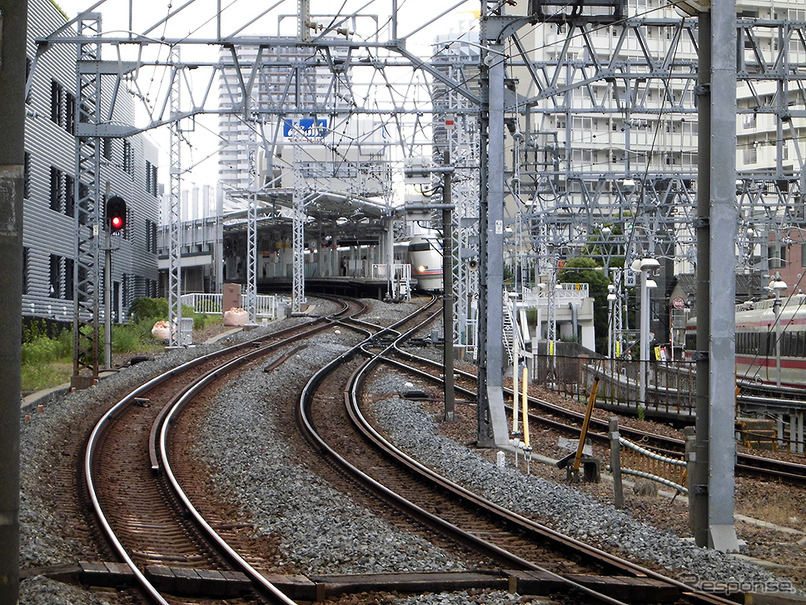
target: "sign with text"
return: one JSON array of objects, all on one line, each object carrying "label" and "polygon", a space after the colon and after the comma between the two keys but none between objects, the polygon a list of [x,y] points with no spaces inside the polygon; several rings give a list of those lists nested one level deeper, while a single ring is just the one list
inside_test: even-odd
[{"label": "sign with text", "polygon": [[310,141],[313,139],[323,139],[328,132],[328,124],[326,118],[300,118],[298,119],[285,119],[283,125],[283,136],[290,141]]}]

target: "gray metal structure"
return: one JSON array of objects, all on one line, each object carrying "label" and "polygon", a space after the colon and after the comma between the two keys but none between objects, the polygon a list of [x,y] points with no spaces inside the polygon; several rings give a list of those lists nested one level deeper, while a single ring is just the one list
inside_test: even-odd
[{"label": "gray metal structure", "polygon": [[736,446],[734,434],[735,400],[735,331],[733,314],[723,312],[734,307],[735,299],[735,237],[737,226],[737,210],[735,202],[736,78],[736,52],[735,1],[723,0],[713,3],[710,12],[700,12],[700,65],[698,87],[700,114],[700,167],[698,204],[697,333],[696,442],[690,493],[694,536],[697,544],[725,551],[738,551],[739,545],[734,523],[734,470]]},{"label": "gray metal structure", "polygon": [[[181,213],[182,199],[182,162],[182,135],[178,116],[181,108],[181,74],[174,68],[171,81],[170,96],[171,115],[176,116],[176,120],[170,123],[170,206],[168,264],[168,297],[170,335],[169,346],[174,347],[183,346],[182,329],[182,307],[181,303],[182,287],[182,267],[181,263],[182,245]],[[171,58],[174,65],[180,63],[180,48],[174,45],[171,49]]]},{"label": "gray metal structure", "polygon": [[99,321],[102,258],[100,247],[102,224],[100,168],[101,156],[101,141],[96,128],[102,121],[101,92],[101,45],[97,39],[101,32],[101,14],[86,12],[78,21],[78,35],[83,41],[78,45],[76,99],[78,122],[76,126],[74,199],[76,200],[75,223],[76,244],[74,254],[73,371],[70,384],[76,388],[85,388],[98,379],[100,338]]},{"label": "gray metal structure", "polygon": [[305,256],[305,224],[306,220],[305,203],[305,182],[302,175],[302,169],[297,147],[294,151],[295,157],[293,169],[293,178],[292,239],[292,252],[293,256],[292,269],[292,313],[302,313],[302,306],[306,303],[305,290]]},{"label": "gray metal structure", "polygon": [[0,128],[4,134],[4,143],[0,148],[0,255],[3,261],[1,270],[4,286],[0,292],[0,304],[3,310],[0,320],[0,439],[0,545],[0,602],[17,604],[19,596],[19,528],[20,447],[21,317],[23,258],[23,212],[25,169],[25,150],[24,141],[25,107],[24,97],[26,70],[25,56],[28,6],[26,1],[0,0],[0,98],[4,99],[0,106]]},{"label": "gray metal structure", "polygon": [[256,313],[257,287],[258,228],[257,216],[258,212],[258,192],[262,184],[258,182],[257,158],[258,150],[257,132],[253,127],[251,137],[249,155],[249,166],[252,185],[252,190],[248,195],[247,218],[246,293],[246,301],[245,308],[249,315],[249,324],[255,324],[257,320]]}]

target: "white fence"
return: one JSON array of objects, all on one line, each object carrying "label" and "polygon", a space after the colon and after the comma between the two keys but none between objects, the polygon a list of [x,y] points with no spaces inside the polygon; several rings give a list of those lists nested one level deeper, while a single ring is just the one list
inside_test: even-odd
[{"label": "white fence", "polygon": [[[217,314],[223,314],[222,307],[223,294],[191,293],[182,295],[181,304],[193,307],[196,313]],[[287,297],[275,295],[257,295],[255,313],[257,317],[262,318],[264,317],[273,320],[278,318],[280,306]]]}]

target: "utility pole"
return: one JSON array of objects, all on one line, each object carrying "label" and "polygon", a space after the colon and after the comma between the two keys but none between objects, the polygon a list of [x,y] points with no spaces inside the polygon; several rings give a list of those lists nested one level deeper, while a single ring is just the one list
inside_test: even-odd
[{"label": "utility pole", "polygon": [[507,442],[508,435],[503,396],[503,314],[501,298],[504,289],[503,268],[505,174],[504,157],[505,127],[504,123],[505,55],[502,39],[505,35],[502,31],[509,22],[506,18],[489,16],[485,8],[482,12],[481,33],[484,46],[482,57],[484,63],[482,83],[484,90],[482,144],[479,252],[480,256],[479,321],[478,422],[477,444],[483,448]]},{"label": "utility pole", "polygon": [[22,252],[22,225],[25,173],[24,137],[25,113],[27,0],[0,0],[0,124],[3,135],[3,143],[0,147],[0,258],[4,259],[0,267],[3,285],[0,289],[0,339],[0,449],[0,557],[0,603],[17,603],[19,596],[19,429],[21,378],[20,374],[21,360],[22,273],[23,269]]},{"label": "utility pole", "polygon": [[699,170],[697,212],[697,279],[696,423],[695,456],[690,484],[690,498],[692,529],[696,544],[724,551],[736,551],[739,547],[734,525],[735,455],[734,421],[735,417],[735,331],[733,310],[735,302],[735,239],[737,218],[735,206],[736,96],[736,0],[721,0],[711,3],[709,10],[699,10],[699,68],[697,89],[699,102]]}]

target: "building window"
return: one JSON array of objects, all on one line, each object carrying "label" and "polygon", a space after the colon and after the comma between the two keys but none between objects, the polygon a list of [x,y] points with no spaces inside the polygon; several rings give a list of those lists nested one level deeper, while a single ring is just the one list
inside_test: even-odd
[{"label": "building window", "polygon": [[54,167],[50,167],[50,209],[56,212],[62,212],[63,204],[63,183],[62,172]]},{"label": "building window", "polygon": [[75,178],[70,175],[65,175],[65,207],[64,211],[67,216],[71,217],[75,217]]},{"label": "building window", "polygon": [[743,152],[743,163],[747,165],[757,163],[757,150],[755,145],[751,143],[751,146],[744,149]]},{"label": "building window", "polygon": [[49,297],[54,298],[60,298],[61,271],[61,261],[60,257],[54,255],[50,255],[50,264]]},{"label": "building window", "polygon": [[786,261],[786,247],[782,245],[770,244],[768,248],[769,269],[775,269],[782,268]]},{"label": "building window", "polygon": [[65,110],[65,128],[70,134],[75,135],[76,131],[76,97],[68,91],[65,96],[66,97]]},{"label": "building window", "polygon": [[152,164],[150,161],[146,160],[145,164],[146,174],[146,191],[151,194],[155,196],[158,194],[157,179],[157,166]]},{"label": "building window", "polygon": [[127,139],[123,139],[123,170],[127,173],[131,175],[133,174],[133,169],[132,152],[131,143]]},{"label": "building window", "polygon": [[[32,59],[28,56],[26,56],[26,86],[26,90],[30,90],[27,88],[28,86],[31,72],[32,64]],[[26,97],[25,102],[30,105],[31,102],[31,96],[29,93]]]},{"label": "building window", "polygon": [[132,209],[130,205],[127,205],[126,210],[126,220],[122,235],[124,239],[128,240],[131,239],[133,221],[132,223]]},{"label": "building window", "polygon": [[58,125],[62,125],[64,117],[63,111],[64,91],[62,86],[54,80],[51,83],[51,121]]},{"label": "building window", "polygon": [[148,219],[146,219],[146,251],[156,254],[157,252],[157,226],[155,222]]},{"label": "building window", "polygon": [[73,280],[74,264],[74,260],[69,258],[65,258],[65,293],[64,298],[67,300],[73,300],[74,298]]},{"label": "building window", "polygon": [[112,161],[112,142],[110,138],[103,138],[102,141],[102,149],[103,157],[108,161]]},{"label": "building window", "polygon": [[23,250],[22,260],[23,264],[22,273],[22,294],[28,294],[28,274],[29,260],[30,250],[28,247],[24,247]]},{"label": "building window", "polygon": [[31,175],[31,157],[30,153],[26,151],[24,154],[24,168],[23,191],[23,195],[26,200],[30,197]]}]

